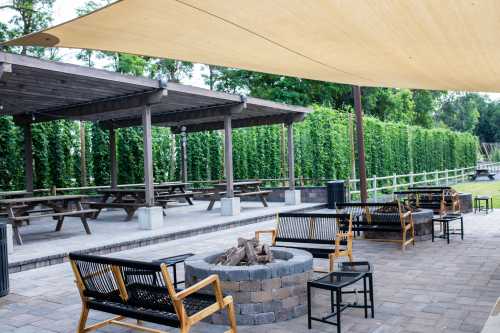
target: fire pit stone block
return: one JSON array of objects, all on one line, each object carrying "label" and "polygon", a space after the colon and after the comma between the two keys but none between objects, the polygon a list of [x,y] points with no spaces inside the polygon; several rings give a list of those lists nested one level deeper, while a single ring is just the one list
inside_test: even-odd
[{"label": "fire pit stone block", "polygon": [[[305,251],[287,248],[277,247],[271,249],[275,261],[265,265],[241,266],[225,266],[212,264],[221,254],[221,252],[194,256],[186,260],[185,272],[186,276],[186,285],[189,286],[212,274],[219,274],[223,290],[226,295],[232,295],[235,303],[237,320],[239,325],[259,325],[288,320],[304,315],[307,311],[306,284],[311,277],[313,268],[313,260],[311,254]],[[214,324],[227,324],[227,317],[224,312],[208,317],[207,321]],[[206,288],[202,292],[212,292],[211,288]]]}]

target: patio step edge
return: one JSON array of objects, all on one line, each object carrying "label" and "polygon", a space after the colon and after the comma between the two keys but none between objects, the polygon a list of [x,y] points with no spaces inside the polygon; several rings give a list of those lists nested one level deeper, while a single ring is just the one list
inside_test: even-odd
[{"label": "patio step edge", "polygon": [[[263,222],[273,218],[275,213],[226,222],[220,224],[207,226],[175,232],[152,236],[89,248],[84,250],[74,251],[80,253],[97,255],[101,255],[133,249],[170,241],[185,238],[191,237],[202,234],[225,230],[248,225]],[[68,261],[69,252],[63,252],[57,254],[15,262],[9,262],[9,273],[11,274],[39,268],[63,263]],[[326,208],[326,204],[319,204],[317,205],[290,210],[287,212],[297,212],[321,209]]]}]

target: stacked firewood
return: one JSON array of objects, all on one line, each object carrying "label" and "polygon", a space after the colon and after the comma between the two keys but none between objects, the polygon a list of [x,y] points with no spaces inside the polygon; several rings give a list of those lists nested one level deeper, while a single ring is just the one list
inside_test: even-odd
[{"label": "stacked firewood", "polygon": [[217,260],[215,264],[229,266],[244,266],[271,263],[273,260],[272,253],[268,245],[261,243],[254,238],[250,239],[238,238],[238,245],[227,250]]}]

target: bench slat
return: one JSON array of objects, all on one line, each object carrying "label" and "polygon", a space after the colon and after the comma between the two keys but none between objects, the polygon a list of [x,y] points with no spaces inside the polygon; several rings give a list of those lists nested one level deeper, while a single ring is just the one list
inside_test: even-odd
[{"label": "bench slat", "polygon": [[268,195],[273,191],[258,191],[254,192],[249,192],[235,193],[235,197],[255,196],[258,195]]},{"label": "bench slat", "polygon": [[22,216],[10,218],[8,219],[17,221],[21,220],[25,220],[39,218],[52,217],[73,216],[87,215],[92,214],[97,212],[97,210],[93,209],[84,209],[86,210],[75,211],[63,212],[59,213],[45,214],[38,215]]}]

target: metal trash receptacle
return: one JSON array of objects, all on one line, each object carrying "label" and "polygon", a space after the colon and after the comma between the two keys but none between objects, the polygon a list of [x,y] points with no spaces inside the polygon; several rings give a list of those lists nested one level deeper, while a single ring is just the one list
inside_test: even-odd
[{"label": "metal trash receptacle", "polygon": [[345,201],[346,190],[345,189],[345,181],[341,180],[337,180],[339,181],[335,181],[327,182],[327,208],[332,209],[336,209],[336,203],[344,203]]},{"label": "metal trash receptacle", "polygon": [[7,227],[5,223],[0,223],[0,297],[6,296],[9,292],[9,283],[8,262],[8,256],[7,233]]}]

